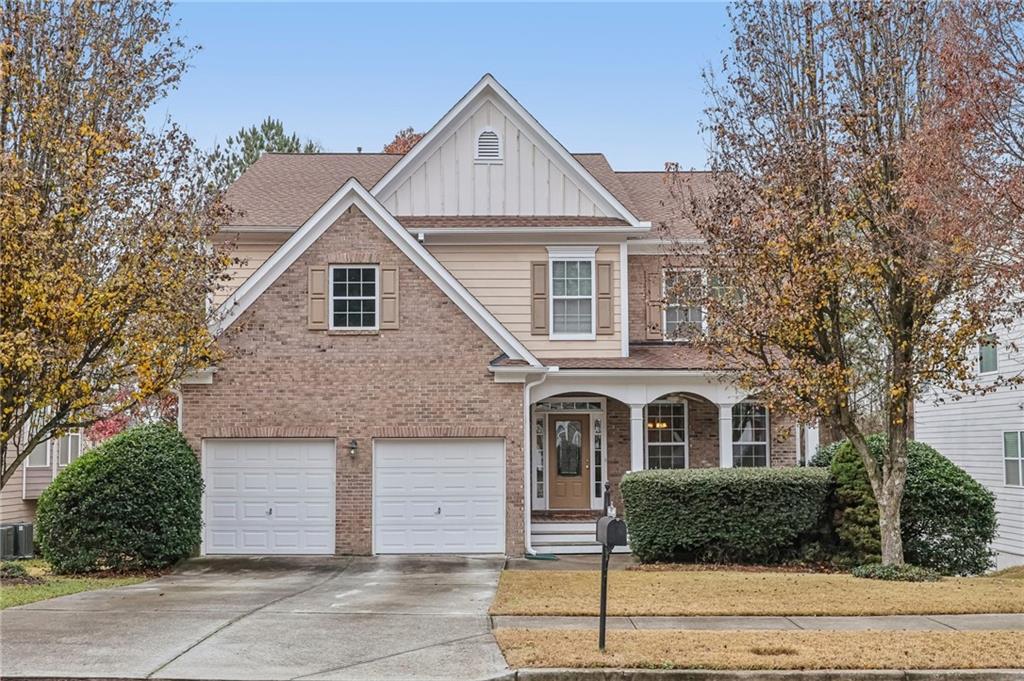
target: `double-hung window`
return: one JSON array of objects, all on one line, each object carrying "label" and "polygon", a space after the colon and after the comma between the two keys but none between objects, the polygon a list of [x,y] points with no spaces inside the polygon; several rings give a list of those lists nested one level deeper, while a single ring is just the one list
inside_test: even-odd
[{"label": "double-hung window", "polygon": [[665,302],[663,327],[666,340],[691,338],[702,331],[704,314],[700,301],[704,275],[698,270],[665,270],[663,280]]},{"label": "double-hung window", "polygon": [[686,468],[688,464],[687,449],[687,402],[657,401],[647,405],[647,468],[655,469]]},{"label": "double-hung window", "polygon": [[988,335],[979,344],[978,366],[980,374],[995,373],[998,369],[998,341],[995,335]]},{"label": "double-hung window", "polygon": [[379,328],[378,313],[379,269],[376,265],[345,265],[330,267],[330,318],[331,328],[337,330],[375,330]]},{"label": "double-hung window", "polygon": [[71,431],[58,438],[55,446],[57,453],[57,462],[58,466],[63,467],[68,465],[80,456],[81,452],[81,435],[79,431]]},{"label": "double-hung window", "polygon": [[732,413],[733,459],[733,467],[767,467],[769,462],[768,445],[769,429],[767,408],[763,405],[749,402],[741,402],[733,406]]},{"label": "double-hung window", "polygon": [[1007,486],[1024,486],[1024,431],[1008,431],[1003,434],[1004,480]]},{"label": "double-hung window", "polygon": [[586,340],[595,338],[595,248],[581,249],[563,249],[549,248],[549,261],[551,282],[551,332],[550,337],[554,339],[575,339]]},{"label": "double-hung window", "polygon": [[50,468],[50,441],[46,440],[36,445],[29,454],[26,460],[26,466],[32,468]]}]

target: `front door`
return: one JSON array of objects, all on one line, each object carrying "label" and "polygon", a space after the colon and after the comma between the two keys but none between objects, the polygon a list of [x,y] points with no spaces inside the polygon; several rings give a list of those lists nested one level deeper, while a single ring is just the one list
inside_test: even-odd
[{"label": "front door", "polygon": [[549,419],[548,467],[550,489],[548,507],[552,509],[590,509],[590,453],[589,414],[573,415],[550,414]]}]

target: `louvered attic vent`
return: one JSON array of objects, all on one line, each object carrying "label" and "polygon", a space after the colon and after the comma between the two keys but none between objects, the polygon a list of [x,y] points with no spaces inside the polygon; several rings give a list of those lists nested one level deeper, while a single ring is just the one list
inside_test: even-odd
[{"label": "louvered attic vent", "polygon": [[501,163],[502,157],[500,139],[498,135],[494,130],[488,129],[484,129],[479,135],[477,140],[476,159],[477,162],[491,163]]}]

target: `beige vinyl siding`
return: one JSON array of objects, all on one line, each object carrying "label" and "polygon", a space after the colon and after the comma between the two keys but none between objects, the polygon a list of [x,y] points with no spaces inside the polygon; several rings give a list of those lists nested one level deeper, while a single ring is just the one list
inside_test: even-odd
[{"label": "beige vinyl siding", "polygon": [[[915,438],[931,445],[995,493],[999,527],[993,548],[1001,554],[1001,565],[1011,562],[1024,563],[1024,487],[1006,485],[1004,481],[1003,431],[1024,431],[1024,391],[1003,387],[990,394],[979,396],[965,396],[961,400],[935,404],[931,398],[915,405]],[[1010,347],[1010,340],[1024,348],[1024,321],[1019,321],[1012,331],[999,334],[998,372],[1006,376],[1019,375],[1024,369],[1024,354]],[[992,381],[990,377],[981,376],[978,381]]]},{"label": "beige vinyl siding", "polygon": [[[574,180],[563,161],[550,158],[492,100],[487,100],[468,120],[459,127],[392,192],[380,201],[393,215],[570,215],[603,216],[607,215],[589,195],[593,191]],[[503,158],[501,163],[479,163],[475,162],[477,137],[483,128],[491,128],[500,135]]]},{"label": "beige vinyl siding", "polygon": [[[35,511],[35,499],[39,497],[38,493],[28,499],[24,498],[25,484],[25,466],[23,462],[0,492],[0,522],[9,523],[30,522],[34,519]],[[52,479],[51,468],[31,468],[27,469],[32,475],[34,479],[38,477],[40,472],[45,480],[42,484],[40,491],[46,487]]]},{"label": "beige vinyl siding", "polygon": [[222,303],[282,245],[289,235],[238,235],[234,240],[229,242],[232,246],[231,255],[241,260],[240,264],[229,266],[228,271],[231,280],[223,282],[220,289],[214,297],[213,302],[215,306]]},{"label": "beige vinyl siding", "polygon": [[618,245],[601,246],[597,252],[597,262],[612,262],[613,319],[614,333],[610,335],[598,335],[595,340],[569,341],[554,341],[545,336],[531,334],[531,262],[549,260],[545,245],[434,245],[428,247],[431,253],[504,325],[535,355],[546,358],[573,357],[621,357],[621,326],[619,286],[620,269]]}]

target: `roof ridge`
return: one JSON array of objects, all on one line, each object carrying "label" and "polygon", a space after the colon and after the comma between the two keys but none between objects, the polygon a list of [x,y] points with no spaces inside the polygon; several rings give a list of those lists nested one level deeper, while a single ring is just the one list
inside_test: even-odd
[{"label": "roof ridge", "polygon": [[267,151],[262,155],[287,156],[378,156],[389,156],[400,157],[405,154],[399,154],[383,152],[275,152]]}]

